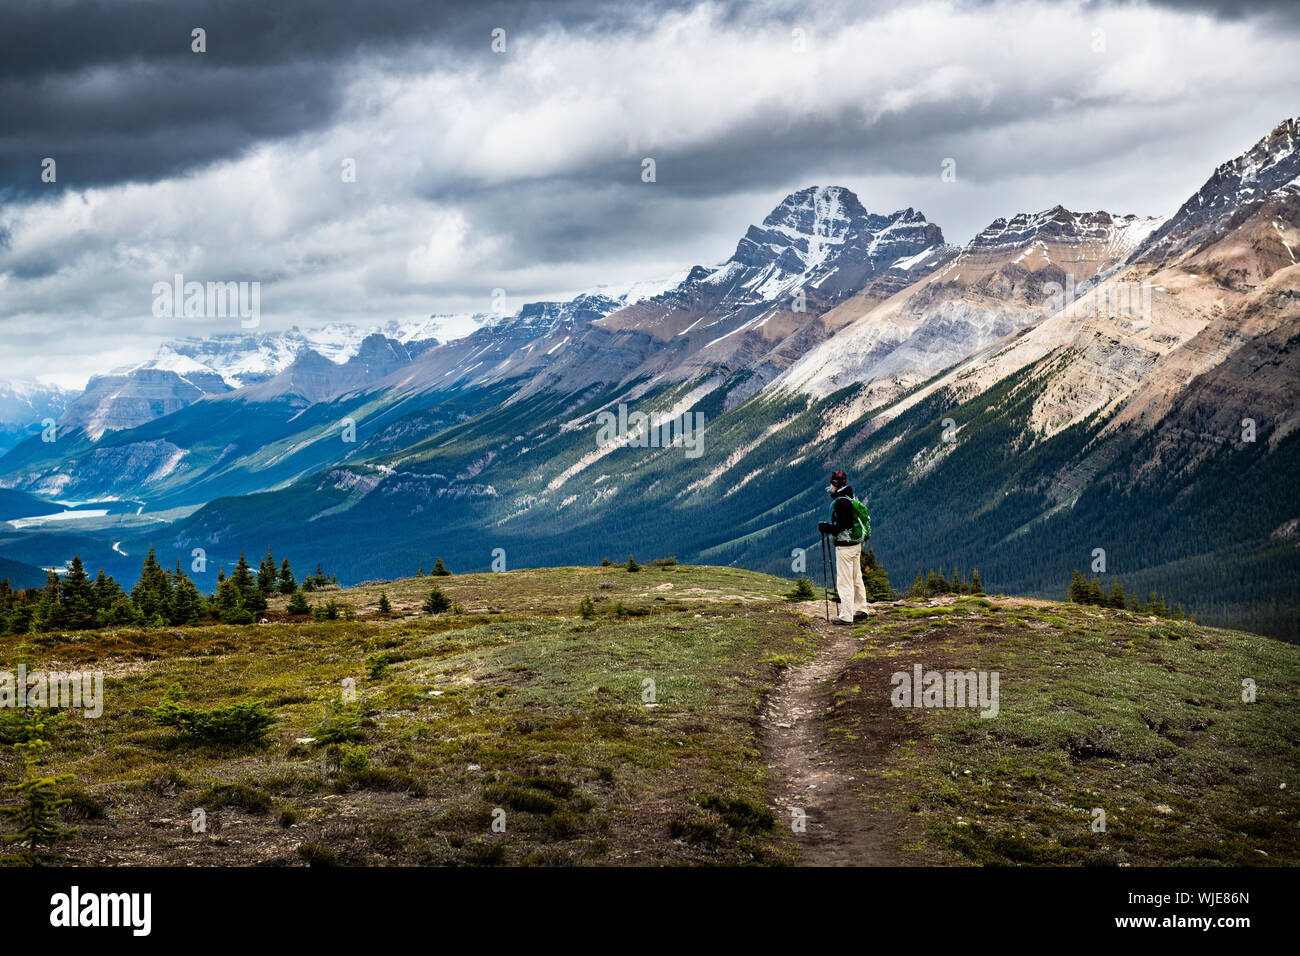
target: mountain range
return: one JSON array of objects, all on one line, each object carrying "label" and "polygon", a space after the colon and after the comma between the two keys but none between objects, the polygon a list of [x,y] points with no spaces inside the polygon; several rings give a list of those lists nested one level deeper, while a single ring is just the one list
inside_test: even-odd
[{"label": "mountain range", "polygon": [[[900,588],[920,570],[978,567],[989,590],[1060,596],[1074,567],[1119,579],[1127,590],[1158,590],[1206,621],[1300,639],[1300,497],[1297,492],[1297,338],[1300,334],[1300,121],[1292,118],[1216,170],[1176,212],[1160,218],[1056,207],[996,220],[964,246],[947,244],[940,227],[912,208],[874,214],[846,187],[810,187],[791,194],[742,236],[726,261],[621,290],[595,288],[566,301],[529,303],[512,315],[436,317],[427,323],[176,340],[144,364],[95,378],[81,396],[67,396],[54,443],[31,432],[37,407],[9,414],[21,439],[0,460],[0,486],[53,502],[111,499],[140,502],[137,514],[0,527],[0,554],[31,567],[61,566],[73,549],[129,580],[147,543],[172,562],[202,547],[215,567],[269,547],[297,563],[322,561],[345,582],[405,574],[441,555],[454,569],[486,568],[501,547],[510,566],[586,563],[635,553],[798,574],[801,551],[816,547],[827,471],[844,467],[873,512],[873,548]],[[598,442],[598,415],[623,407],[667,419],[691,410],[707,422],[698,458],[678,445]]]}]

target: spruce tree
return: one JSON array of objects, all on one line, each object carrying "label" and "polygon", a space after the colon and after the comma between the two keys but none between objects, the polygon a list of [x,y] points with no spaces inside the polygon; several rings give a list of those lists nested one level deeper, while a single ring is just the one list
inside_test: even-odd
[{"label": "spruce tree", "polygon": [[445,567],[441,557],[435,557],[435,564],[431,572],[431,576],[450,576],[451,572]]},{"label": "spruce tree", "polygon": [[292,595],[297,589],[297,584],[291,569],[288,559],[284,558],[281,563],[278,578],[278,588],[281,594]]},{"label": "spruce tree", "polygon": [[260,563],[257,575],[257,584],[262,596],[267,596],[277,589],[278,571],[270,547]]},{"label": "spruce tree", "polygon": [[51,568],[47,573],[47,579],[38,599],[34,614],[33,626],[36,630],[45,631],[64,626],[66,620],[60,597],[60,576]]},{"label": "spruce tree", "polygon": [[293,615],[304,615],[311,612],[311,608],[307,601],[305,594],[302,590],[296,590],[291,597],[287,607],[288,614]]},{"label": "spruce tree", "polygon": [[627,562],[626,569],[629,572],[638,572],[642,570],[641,566],[635,561],[634,557],[630,554]]},{"label": "spruce tree", "polygon": [[96,626],[96,610],[94,592],[79,555],[74,555],[67,572],[60,582],[60,595],[65,626],[74,629],[88,629]]},{"label": "spruce tree", "polygon": [[251,612],[263,611],[267,606],[266,601],[242,552],[231,580],[240,595],[242,606]]},{"label": "spruce tree", "polygon": [[1100,584],[1099,579],[1094,575],[1088,585],[1087,598],[1087,603],[1092,605],[1099,606],[1104,604],[1103,594]]},{"label": "spruce tree", "polygon": [[1073,573],[1069,590],[1069,601],[1075,603],[1086,603],[1088,594],[1088,586],[1080,571],[1076,568]]},{"label": "spruce tree", "polygon": [[93,586],[95,606],[97,611],[106,611],[113,607],[118,600],[125,596],[121,588],[112,576],[106,575],[104,571],[100,569]]},{"label": "spruce tree", "polygon": [[910,597],[920,597],[924,596],[926,589],[926,584],[922,572],[918,571],[910,592]]},{"label": "spruce tree", "polygon": [[450,600],[438,586],[434,586],[430,592],[428,597],[423,604],[423,609],[426,613],[435,614],[440,613],[450,608],[451,604]]},{"label": "spruce tree", "polygon": [[871,547],[861,552],[860,562],[862,570],[865,589],[868,600],[873,601],[889,600],[891,589],[887,574],[880,565]]},{"label": "spruce tree", "polygon": [[1117,579],[1113,586],[1109,601],[1109,607],[1113,609],[1118,609],[1122,610],[1126,608],[1126,598],[1120,583]]},{"label": "spruce tree", "polygon": [[150,622],[157,616],[165,617],[170,601],[170,581],[167,572],[159,565],[152,545],[150,545],[142,567],[141,574],[132,591],[132,601],[146,622]]},{"label": "spruce tree", "polygon": [[173,585],[168,620],[170,624],[180,626],[195,624],[202,619],[207,610],[207,603],[193,581],[183,572],[179,560],[173,575]]},{"label": "spruce tree", "polygon": [[1158,617],[1169,618],[1169,611],[1163,596],[1158,594],[1153,589],[1151,599],[1151,612]]},{"label": "spruce tree", "polygon": [[5,837],[6,842],[20,844],[29,863],[38,864],[51,857],[46,848],[72,839],[78,831],[61,826],[59,810],[71,801],[58,798],[57,787],[74,778],[70,773],[44,775],[40,769],[41,754],[49,745],[44,738],[45,716],[39,709],[28,709],[25,741],[13,745],[24,754],[25,779],[18,783],[5,786],[2,790],[17,797],[16,804],[0,807],[0,815],[17,826],[17,831]]},{"label": "spruce tree", "polygon": [[973,568],[970,586],[970,593],[973,595],[983,595],[984,593],[978,570]]},{"label": "spruce tree", "polygon": [[392,607],[386,593],[381,591],[381,593],[378,604],[378,612],[386,616],[392,613]]},{"label": "spruce tree", "polygon": [[219,619],[226,623],[239,624],[250,623],[253,619],[252,611],[246,607],[244,597],[236,583],[235,576],[230,576],[220,583],[212,600],[212,606]]}]

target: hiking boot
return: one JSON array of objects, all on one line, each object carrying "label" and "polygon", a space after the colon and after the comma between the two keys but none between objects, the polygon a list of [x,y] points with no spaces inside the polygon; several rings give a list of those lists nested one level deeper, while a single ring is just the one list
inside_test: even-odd
[{"label": "hiking boot", "polygon": [[839,618],[835,618],[831,620],[833,624],[843,626],[851,626],[855,621],[849,620],[844,620]]},{"label": "hiking boot", "polygon": [[869,616],[867,611],[857,611],[854,615],[854,622],[866,619]]}]

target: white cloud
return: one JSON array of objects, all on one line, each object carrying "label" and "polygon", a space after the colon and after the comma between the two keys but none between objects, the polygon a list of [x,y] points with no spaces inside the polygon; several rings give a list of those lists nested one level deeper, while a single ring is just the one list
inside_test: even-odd
[{"label": "white cloud", "polygon": [[[150,316],[150,286],[179,272],[198,279],[262,281],[264,322],[274,326],[346,320],[379,322],[445,310],[485,308],[492,287],[507,287],[513,300],[565,294],[602,282],[633,279],[725,257],[748,222],[758,220],[786,191],[816,182],[848,184],[872,211],[917,207],[962,242],[994,217],[1055,204],[1167,214],[1223,160],[1246,147],[1294,110],[1294,67],[1300,48],[1294,35],[1147,6],[927,3],[871,15],[811,4],[786,23],[741,12],[734,21],[709,4],[649,19],[635,32],[512,34],[508,54],[461,67],[455,55],[431,55],[396,72],[390,60],[351,64],[343,111],[333,127],[262,145],[239,158],[168,180],[79,191],[0,209],[0,328],[9,376],[49,374],[49,353],[59,352],[65,381],[102,367],[102,352],[149,354],[163,336],[225,330],[218,324],[180,328]],[[659,183],[639,182],[641,157],[657,159]],[[951,155],[958,162],[958,182],[940,183],[940,162]],[[343,183],[339,163],[355,158],[358,181]],[[791,48],[794,25],[808,33],[805,52]],[[1105,52],[1092,49],[1095,29],[1105,30]]]}]

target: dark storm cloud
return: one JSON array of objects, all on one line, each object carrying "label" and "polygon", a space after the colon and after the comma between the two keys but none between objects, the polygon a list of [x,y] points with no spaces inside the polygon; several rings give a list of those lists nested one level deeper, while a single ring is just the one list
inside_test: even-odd
[{"label": "dark storm cloud", "polygon": [[1293,0],[1155,0],[1155,5],[1183,12],[1204,13],[1221,20],[1261,19],[1300,26],[1300,4]]},{"label": "dark storm cloud", "polygon": [[[325,126],[335,119],[350,65],[363,57],[387,58],[389,67],[417,69],[450,58],[467,65],[490,55],[491,29],[502,27],[510,34],[556,25],[591,31],[617,30],[653,11],[686,5],[670,0],[650,4],[597,6],[579,2],[421,2],[417,0],[324,0],[320,2],[243,0],[133,0],[127,2],[8,0],[0,6],[0,198],[18,198],[50,189],[40,181],[40,162],[47,156],[57,160],[59,187],[81,188],[130,180],[152,181],[238,154],[261,142]],[[207,53],[191,51],[191,30],[205,29]]]}]

